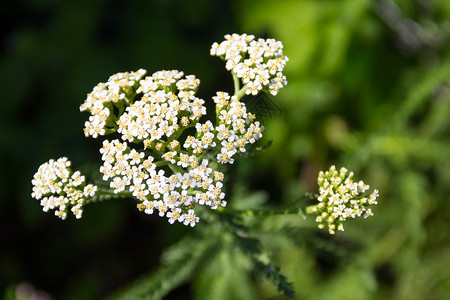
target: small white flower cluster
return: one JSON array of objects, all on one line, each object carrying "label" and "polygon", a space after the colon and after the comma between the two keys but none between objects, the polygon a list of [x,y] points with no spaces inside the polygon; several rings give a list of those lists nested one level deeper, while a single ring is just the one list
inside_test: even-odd
[{"label": "small white flower cluster", "polygon": [[195,136],[188,136],[182,146],[187,150],[192,149],[193,153],[199,155],[206,149],[215,148],[220,151],[216,156],[217,161],[222,164],[229,163],[234,163],[233,156],[239,152],[246,152],[246,145],[254,143],[261,138],[264,127],[260,125],[259,121],[255,121],[255,115],[247,112],[245,103],[238,100],[236,96],[231,96],[225,92],[217,92],[216,96],[212,97],[216,105],[217,123],[215,127],[210,120],[203,123],[197,123],[195,126],[197,131]]},{"label": "small white flower cluster", "polygon": [[[104,180],[110,180],[110,186],[116,194],[128,189],[140,202],[137,208],[149,214],[158,211],[160,216],[166,216],[172,224],[176,220],[192,226],[199,221],[192,208],[196,205],[206,205],[216,210],[219,206],[226,206],[225,195],[222,191],[223,174],[208,167],[208,160],[201,158],[207,149],[216,149],[218,163],[234,163],[233,156],[239,152],[246,152],[246,144],[252,144],[262,137],[263,128],[252,113],[248,113],[244,103],[224,92],[219,92],[212,98],[216,105],[217,121],[216,126],[210,121],[199,123],[200,117],[206,114],[205,101],[195,96],[200,82],[194,75],[184,77],[183,72],[173,70],[171,71],[159,71],[141,80],[138,86],[134,86],[136,95],[141,95],[141,98],[126,106],[116,122],[118,126],[117,130],[121,135],[121,140],[104,141],[101,152],[104,163],[100,170]],[[143,142],[145,149],[149,149],[155,156],[132,149],[126,142],[137,143]],[[194,125],[196,129],[195,136],[188,135],[182,143],[177,138],[185,129]],[[173,172],[169,177],[160,166],[169,165]]]},{"label": "small white flower cluster", "polygon": [[[199,123],[199,118],[206,114],[205,101],[194,96],[201,82],[193,75],[184,77],[184,73],[176,70],[168,71],[159,71],[136,82],[136,74],[143,75],[147,71],[143,70],[138,73],[118,73],[133,77],[126,86],[133,86],[130,92],[121,98],[128,100],[120,102],[118,116],[114,114],[117,132],[121,134],[121,140],[105,140],[101,149],[103,164],[100,169],[104,180],[110,180],[110,186],[116,194],[128,189],[140,202],[137,207],[148,214],[158,211],[160,216],[166,216],[172,224],[175,220],[194,226],[198,219],[192,208],[196,205],[206,205],[214,209],[226,205],[225,195],[222,191],[223,174],[208,166],[208,160],[201,158],[207,150],[215,149],[217,161],[222,164],[234,162],[233,156],[239,152],[246,152],[246,144],[252,144],[262,136],[263,128],[251,113],[247,112],[246,105],[236,97],[220,91],[212,98],[216,104],[217,124],[211,122]],[[178,138],[183,131],[194,125],[196,129],[195,136],[188,135],[181,143]],[[143,143],[147,153],[139,152],[126,143]],[[102,99],[101,105],[111,113],[113,107]],[[167,165],[174,173],[169,176],[161,167]]]},{"label": "small white flower cluster", "polygon": [[180,166],[180,171],[169,176],[165,176],[165,171],[155,165],[153,157],[129,148],[126,142],[122,143],[118,140],[105,140],[100,150],[104,164],[100,169],[104,180],[112,179],[110,185],[116,194],[127,188],[140,202],[137,206],[139,210],[151,215],[156,210],[161,217],[166,216],[171,224],[178,221],[186,225],[194,226],[199,220],[192,208],[196,205],[206,205],[216,210],[219,206],[226,206],[225,195],[221,190],[224,176],[221,172],[213,171],[208,165],[208,161],[204,159],[200,164],[196,157],[181,153],[166,152],[162,157],[171,163]]},{"label": "small white flower cluster", "polygon": [[258,39],[257,41],[253,35],[241,34],[233,34],[231,35],[225,35],[225,40],[219,44],[214,42],[209,53],[213,56],[218,56],[222,58],[226,61],[226,69],[234,72],[242,81],[247,87],[246,94],[250,94],[255,95],[265,87],[272,95],[276,95],[281,88],[287,84],[286,78],[282,72],[289,58],[283,55],[283,47],[282,43],[273,39]]},{"label": "small white flower cluster", "polygon": [[313,208],[313,212],[317,214],[316,222],[321,229],[325,227],[325,222],[328,223],[328,227],[330,234],[334,234],[336,229],[342,231],[344,230],[342,222],[349,218],[353,218],[361,216],[367,217],[373,215],[371,208],[369,206],[377,204],[378,191],[374,190],[371,194],[366,193],[371,188],[362,181],[354,182],[352,178],[354,174],[343,167],[338,172],[335,166],[331,166],[329,170],[325,172],[321,171],[318,177],[319,190],[320,194],[318,198],[319,204]]},{"label": "small white flower cluster", "polygon": [[149,142],[168,138],[180,129],[184,129],[192,122],[197,122],[201,116],[206,115],[206,107],[203,105],[205,101],[194,96],[199,84],[201,82],[192,75],[187,76],[182,80],[184,73],[174,70],[172,71],[159,71],[148,77],[140,81],[140,85],[136,92],[142,95],[141,99],[126,107],[125,111],[117,122],[119,126],[118,132],[122,134],[122,139],[132,142],[141,141],[145,139]]},{"label": "small white flower cluster", "polygon": [[218,92],[213,98],[217,108],[219,124],[215,129],[217,139],[219,140],[221,145],[220,152],[217,156],[217,160],[221,163],[233,163],[234,161],[233,156],[238,152],[246,152],[245,146],[248,144],[252,144],[262,137],[262,132],[265,128],[260,125],[259,121],[255,121],[255,115],[248,113],[245,104],[237,99],[236,96],[231,97],[225,92]]},{"label": "small white flower cluster", "polygon": [[86,137],[91,136],[95,138],[102,136],[108,133],[110,128],[114,128],[117,117],[114,113],[114,107],[120,111],[123,110],[123,106],[130,103],[133,99],[135,95],[136,86],[141,78],[146,74],[145,70],[141,69],[135,72],[128,72],[118,73],[111,76],[106,83],[99,83],[87,97],[85,101],[80,107],[80,111],[89,111],[91,114],[88,121],[85,122],[84,132]]},{"label": "small white flower cluster", "polygon": [[40,201],[44,211],[46,212],[50,209],[56,209],[54,214],[62,219],[66,218],[68,209],[71,205],[71,211],[78,219],[82,217],[83,205],[86,199],[95,196],[98,187],[91,184],[86,185],[84,176],[78,171],[72,172],[70,168],[71,163],[65,156],[56,160],[52,159],[40,166],[32,181],[33,187],[32,197]]},{"label": "small white flower cluster", "polygon": [[[283,53],[283,44],[273,39],[255,39],[253,35],[225,35],[226,40],[220,44],[214,43],[210,53],[226,60],[226,68],[232,71],[234,78],[240,78],[245,86],[231,97],[227,92],[219,92],[212,98],[216,106],[216,122],[207,121],[203,123],[198,122],[206,113],[205,101],[195,96],[201,81],[193,75],[184,76],[183,72],[175,70],[157,72],[145,77],[147,71],[143,69],[133,72],[125,72],[112,75],[107,82],[98,84],[80,107],[80,111],[88,111],[91,115],[85,123],[84,134],[95,138],[118,132],[120,139],[104,140],[101,150],[103,164],[100,168],[104,180],[108,181],[114,193],[124,195],[131,194],[139,200],[138,209],[148,214],[155,212],[168,218],[170,223],[177,221],[193,227],[199,220],[194,211],[195,205],[205,205],[213,209],[226,205],[225,195],[222,191],[224,174],[220,172],[221,164],[233,163],[236,154],[248,151],[246,147],[261,138],[264,129],[240,100],[244,93],[255,95],[264,88],[274,95],[286,84],[286,79],[282,72],[288,59]],[[68,159],[53,160],[41,166],[33,181],[33,197],[40,199],[45,211],[58,207],[56,214],[62,218],[66,217],[67,207],[72,206],[73,213],[79,218],[86,199],[95,195],[97,187],[85,184],[85,178],[78,172],[72,173]],[[194,126],[196,131],[190,135],[183,131]],[[234,89],[240,89],[237,81]]]}]

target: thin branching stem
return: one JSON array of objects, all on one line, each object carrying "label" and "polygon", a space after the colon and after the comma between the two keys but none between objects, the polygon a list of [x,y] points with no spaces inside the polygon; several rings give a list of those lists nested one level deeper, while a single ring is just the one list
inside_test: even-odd
[{"label": "thin branching stem", "polygon": [[234,87],[234,96],[236,96],[239,101],[245,94],[245,92],[248,88],[247,85],[244,85],[241,89],[240,84],[240,80],[237,76],[235,72],[231,71],[232,77],[233,77]]},{"label": "thin branching stem", "polygon": [[234,87],[234,93],[235,91],[234,95],[237,95],[240,90],[240,81],[235,72],[231,71],[232,77],[233,77]]},{"label": "thin branching stem", "polygon": [[218,212],[226,213],[234,215],[245,216],[250,216],[259,217],[279,215],[299,215],[303,216],[308,213],[312,213],[312,208],[308,207],[306,209],[304,208],[293,208],[281,210],[250,210],[252,209],[244,210],[238,210],[229,208],[223,209],[218,209]]}]

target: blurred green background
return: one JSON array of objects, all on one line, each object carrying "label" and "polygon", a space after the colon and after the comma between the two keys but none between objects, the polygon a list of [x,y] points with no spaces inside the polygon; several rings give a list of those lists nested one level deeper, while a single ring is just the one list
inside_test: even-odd
[{"label": "blurred green background", "polygon": [[[132,201],[112,201],[87,207],[82,219],[61,221],[49,213],[42,212],[38,202],[31,198],[31,179],[40,164],[51,158],[68,156],[76,169],[99,163],[99,141],[84,138],[82,127],[88,115],[79,113],[79,106],[94,86],[114,73],[145,68],[151,73],[163,69],[177,69],[197,76],[202,82],[197,96],[207,100],[218,90],[232,91],[232,80],[219,59],[209,56],[210,44],[222,41],[224,34],[245,32],[260,37],[272,37],[283,42],[285,54],[290,58],[285,71],[289,84],[275,97],[269,96],[283,113],[264,119],[266,141],[273,140],[273,145],[262,154],[237,162],[232,171],[249,190],[263,190],[270,196],[268,205],[282,208],[305,191],[315,192],[317,172],[334,164],[354,170],[356,176],[380,191],[379,203],[371,219],[346,223],[346,231],[330,237],[315,229],[313,217],[305,230],[298,226],[298,216],[267,218],[267,240],[272,242],[273,258],[294,286],[299,299],[450,299],[450,291],[450,2],[446,0],[355,0],[289,1],[285,0],[195,1],[117,1],[95,0],[83,1],[23,0],[4,2],[0,13],[2,21],[0,47],[1,128],[0,146],[1,172],[0,185],[0,294],[9,300],[27,284],[55,299],[101,299],[157,267],[162,250],[193,230],[180,225],[169,225],[164,219],[139,213]],[[166,299],[208,299],[207,267],[203,274],[169,294]],[[244,281],[252,286],[244,291],[241,283],[235,290],[250,299],[285,299],[267,282],[255,280],[251,275]],[[231,258],[225,258],[213,271],[224,291],[234,286],[227,276],[242,276],[220,270]],[[236,299],[236,295],[223,292],[216,299]]]}]

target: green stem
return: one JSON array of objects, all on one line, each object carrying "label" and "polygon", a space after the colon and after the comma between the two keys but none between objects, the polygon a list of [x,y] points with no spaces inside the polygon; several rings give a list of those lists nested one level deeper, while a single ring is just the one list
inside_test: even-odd
[{"label": "green stem", "polygon": [[219,207],[217,210],[218,212],[223,213],[237,214],[243,216],[253,216],[257,217],[262,216],[286,215],[299,215],[303,216],[308,213],[313,213],[309,211],[308,210],[309,207],[305,209],[300,208],[280,210],[250,210],[252,209],[246,210],[239,210],[228,208],[223,208]]},{"label": "green stem", "polygon": [[132,193],[129,191],[123,191],[119,193],[113,193],[115,192],[111,189],[98,189],[96,195],[93,197],[86,200],[86,204],[94,203],[99,202],[106,200],[124,198],[131,197]]},{"label": "green stem", "polygon": [[245,91],[248,89],[246,84],[241,89],[240,84],[240,80],[237,76],[235,72],[231,71],[232,77],[233,75],[234,87],[234,96],[236,96],[239,101],[245,94]]},{"label": "green stem", "polygon": [[244,96],[247,89],[248,89],[247,85],[245,85],[242,89],[238,91],[235,95],[239,101],[243,96]]},{"label": "green stem", "polygon": [[163,165],[168,165],[171,163],[168,161],[163,160],[165,161],[158,161],[154,162],[154,165],[158,167],[165,166]]},{"label": "green stem", "polygon": [[173,172],[174,173],[183,173],[183,172],[182,168],[178,166],[171,163],[169,163],[168,166]]},{"label": "green stem", "polygon": [[182,128],[180,128],[169,137],[168,143],[169,143],[174,140],[178,138],[185,130],[191,127],[195,126],[196,123],[192,122],[187,126]]},{"label": "green stem", "polygon": [[237,76],[235,72],[231,71],[232,77],[233,77],[234,87],[234,95],[237,95],[240,90],[240,80]]},{"label": "green stem", "polygon": [[307,214],[314,214],[313,210],[316,206],[317,208],[317,205],[309,205],[311,206],[307,206],[305,210]]},{"label": "green stem", "polygon": [[114,190],[110,189],[98,189],[97,191],[97,195],[113,195],[124,196],[128,196],[132,195],[132,193],[128,191],[123,191],[119,193],[114,193]]}]

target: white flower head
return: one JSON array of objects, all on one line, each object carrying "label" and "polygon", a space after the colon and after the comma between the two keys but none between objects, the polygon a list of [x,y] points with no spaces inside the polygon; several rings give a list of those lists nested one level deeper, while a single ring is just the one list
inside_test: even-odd
[{"label": "white flower head", "polygon": [[80,111],[87,111],[92,115],[85,124],[84,132],[87,137],[91,136],[95,138],[107,134],[111,128],[110,123],[116,122],[117,118],[113,112],[113,106],[119,108],[129,101],[126,99],[135,93],[140,80],[144,76],[146,71],[142,69],[135,72],[128,72],[118,73],[111,76],[106,83],[100,83],[95,86],[91,93],[88,94],[86,100],[80,107]]},{"label": "white flower head", "polygon": [[319,228],[324,228],[327,222],[330,234],[334,234],[338,230],[344,231],[343,222],[347,219],[361,216],[366,217],[374,215],[370,206],[377,204],[376,199],[378,196],[378,191],[376,190],[369,194],[368,191],[370,187],[362,181],[356,182],[353,181],[353,173],[342,167],[339,172],[335,166],[331,166],[329,170],[325,172],[321,171],[318,177],[319,190],[320,194],[318,198],[319,204],[313,208],[313,212],[317,214],[316,222],[318,223]]},{"label": "white flower head", "polygon": [[83,205],[86,199],[95,196],[98,187],[91,184],[86,185],[84,176],[78,171],[73,173],[70,167],[71,163],[66,157],[62,157],[56,160],[52,159],[41,165],[35,174],[32,181],[33,187],[32,197],[40,201],[41,206],[46,213],[49,209],[55,209],[55,215],[64,220],[67,216],[68,208],[71,208],[72,213],[80,219],[83,211]]},{"label": "white flower head", "polygon": [[282,43],[273,39],[261,39],[255,40],[255,36],[244,34],[234,34],[230,35],[225,35],[225,40],[220,43],[214,42],[209,53],[213,56],[218,56],[226,61],[226,69],[235,73],[248,88],[245,93],[255,95],[263,89],[267,89],[271,94],[276,95],[281,88],[287,84],[286,78],[282,73],[286,64],[289,59],[284,55]]},{"label": "white flower head", "polygon": [[[195,96],[201,81],[193,75],[187,75],[177,70],[162,70],[147,76],[143,68],[135,72],[125,72],[114,74],[105,82],[97,84],[79,109],[91,114],[85,123],[84,134],[95,138],[114,133],[119,134],[117,139],[104,141],[100,152],[103,165],[99,168],[102,176],[117,196],[131,195],[139,200],[138,209],[148,214],[156,212],[162,217],[166,217],[171,224],[177,221],[193,227],[200,220],[193,209],[199,204],[215,209],[226,206],[223,184],[224,174],[219,172],[220,164],[233,163],[235,154],[247,152],[247,147],[262,137],[263,128],[239,98],[245,93],[255,95],[264,90],[275,95],[287,82],[282,72],[288,59],[283,53],[283,44],[273,39],[255,39],[254,35],[240,34],[228,34],[223,42],[213,44],[209,53],[225,60],[227,69],[234,73],[244,85],[242,92],[232,96],[219,90],[212,99],[216,105],[217,122],[205,121],[200,124],[200,119],[206,115],[205,101]],[[70,161],[63,158],[56,161],[52,160],[42,166],[33,180],[33,197],[41,201],[44,210],[54,209],[57,216],[65,218],[69,210],[80,219],[85,200],[97,194],[97,186],[86,185],[85,178],[81,173],[70,171]],[[374,203],[376,196],[367,197],[367,203]],[[358,185],[358,191],[368,189],[366,185]],[[183,131],[192,127],[192,131],[188,133]]]}]

